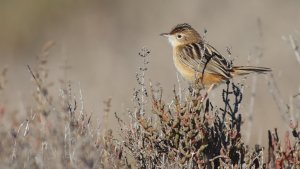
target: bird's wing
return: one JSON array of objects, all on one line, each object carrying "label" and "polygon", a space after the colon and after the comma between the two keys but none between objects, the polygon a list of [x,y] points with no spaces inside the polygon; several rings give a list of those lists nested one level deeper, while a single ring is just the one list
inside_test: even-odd
[{"label": "bird's wing", "polygon": [[221,75],[226,79],[231,77],[230,72],[232,68],[232,63],[227,60],[214,48],[211,45],[202,43],[192,43],[187,45],[186,45],[181,49],[180,54],[180,61],[188,66],[189,66],[199,73],[204,73],[204,72],[216,74]]}]

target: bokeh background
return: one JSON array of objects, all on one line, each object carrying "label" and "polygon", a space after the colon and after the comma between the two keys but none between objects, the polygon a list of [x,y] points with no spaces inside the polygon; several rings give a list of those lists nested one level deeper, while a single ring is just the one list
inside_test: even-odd
[{"label": "bokeh background", "polygon": [[[32,93],[36,86],[31,80],[31,76],[27,69],[26,64],[36,67],[36,57],[46,42],[54,41],[56,45],[52,48],[49,58],[50,78],[55,82],[61,77],[71,82],[75,90],[81,88],[86,111],[101,119],[101,113],[104,107],[102,101],[112,97],[112,110],[109,119],[109,127],[117,128],[113,112],[117,112],[122,115],[126,115],[128,108],[132,107],[132,95],[136,82],[135,74],[142,62],[138,54],[141,48],[145,46],[151,50],[149,69],[146,73],[146,80],[150,79],[161,84],[164,89],[164,97],[171,102],[172,92],[174,84],[178,86],[176,71],[172,61],[172,50],[166,39],[158,35],[163,32],[167,32],[178,23],[189,23],[202,33],[207,30],[207,40],[223,54],[227,56],[226,48],[230,46],[235,65],[258,65],[272,68],[274,77],[278,86],[283,103],[289,104],[291,96],[299,92],[300,80],[299,76],[300,66],[297,61],[291,46],[286,39],[290,34],[300,41],[300,24],[299,20],[300,12],[300,0],[252,0],[246,1],[224,0],[220,1],[192,0],[187,1],[177,0],[168,1],[154,0],[150,1],[140,0],[113,1],[109,0],[29,0],[25,1],[9,0],[0,0],[0,68],[8,66],[7,85],[0,99],[1,104],[6,106],[5,120],[11,116],[26,117],[24,112],[31,101]],[[280,111],[268,89],[268,77],[262,75],[257,77],[257,88],[254,105],[253,128],[251,132],[251,143],[263,143],[267,138],[267,130],[276,127],[280,127],[281,136],[288,127],[288,123],[282,120]],[[248,76],[247,79],[236,79],[237,82],[245,83],[243,105],[240,110],[246,117],[249,110],[253,76]],[[212,93],[212,97],[219,98],[224,84]],[[59,95],[59,86],[53,86],[51,95]],[[263,54],[257,63],[259,52]],[[61,69],[66,63],[69,69]],[[295,108],[295,113],[300,110]],[[181,81],[183,87],[185,82]],[[218,98],[215,105],[219,103]],[[10,122],[6,122],[9,126]]]}]

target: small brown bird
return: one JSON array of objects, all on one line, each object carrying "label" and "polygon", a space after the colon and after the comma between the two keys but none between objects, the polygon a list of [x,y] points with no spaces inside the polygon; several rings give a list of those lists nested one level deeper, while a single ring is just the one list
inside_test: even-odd
[{"label": "small brown bird", "polygon": [[185,24],[179,24],[172,29],[170,33],[163,33],[160,35],[167,37],[172,46],[173,50],[173,59],[175,66],[182,77],[191,83],[197,83],[203,87],[207,87],[217,85],[230,79],[236,76],[242,75],[246,75],[250,73],[264,73],[272,70],[270,68],[250,66],[233,66],[231,62],[227,60],[213,47],[204,41],[200,34],[188,24],[184,23]]}]

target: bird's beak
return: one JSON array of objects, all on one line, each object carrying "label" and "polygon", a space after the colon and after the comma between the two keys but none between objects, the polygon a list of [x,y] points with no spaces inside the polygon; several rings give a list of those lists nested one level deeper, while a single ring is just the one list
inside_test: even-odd
[{"label": "bird's beak", "polygon": [[160,36],[169,37],[170,35],[170,33],[161,33]]}]

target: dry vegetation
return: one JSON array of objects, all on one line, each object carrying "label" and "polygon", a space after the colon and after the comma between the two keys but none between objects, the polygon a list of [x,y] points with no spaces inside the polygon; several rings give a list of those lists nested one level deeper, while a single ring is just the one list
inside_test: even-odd
[{"label": "dry vegetation", "polygon": [[[45,45],[37,59],[38,63],[33,69],[29,64],[28,69],[36,89],[33,93],[35,104],[28,106],[26,119],[13,119],[11,128],[1,126],[0,131],[1,140],[0,145],[0,168],[7,168],[148,168],[279,168],[300,168],[300,133],[297,122],[290,122],[293,139],[290,139],[290,132],[287,132],[284,138],[280,140],[276,129],[268,132],[269,143],[267,149],[260,145],[250,146],[244,143],[243,127],[244,115],[239,109],[244,96],[239,86],[231,82],[227,82],[221,94],[223,104],[213,106],[209,98],[204,97],[203,91],[197,89],[189,90],[184,93],[180,90],[173,89],[174,96],[172,101],[163,101],[163,90],[158,84],[146,83],[145,76],[148,68],[150,52],[145,48],[138,54],[144,62],[136,75],[137,83],[133,96],[134,109],[127,112],[129,121],[123,120],[115,113],[119,126],[121,137],[116,139],[111,130],[101,127],[100,122],[94,123],[92,114],[84,110],[81,90],[77,92],[72,90],[72,83],[63,79],[58,82],[61,87],[59,97],[52,96],[49,90],[53,85],[48,79],[47,59],[49,55],[49,50],[55,43],[50,42]],[[7,68],[4,68],[0,76],[0,96],[5,89]],[[299,57],[297,42],[291,37],[290,42],[297,59]],[[110,110],[110,99],[104,103],[106,107],[102,113],[107,115]],[[0,103],[0,119],[2,120],[6,107]],[[297,99],[299,94],[292,96]]]},{"label": "dry vegetation", "polygon": [[[0,155],[1,159],[0,168],[95,168],[121,168],[127,166],[126,158],[122,155],[123,149],[122,145],[113,138],[111,130],[105,130],[101,129],[99,124],[92,124],[91,121],[92,116],[83,109],[83,104],[82,97],[77,98],[75,92],[74,94],[70,83],[63,80],[59,81],[61,86],[60,95],[57,101],[54,100],[55,97],[49,93],[52,83],[48,81],[47,58],[49,54],[49,49],[55,44],[49,41],[45,46],[37,59],[38,63],[34,71],[28,64],[28,69],[36,88],[33,94],[35,104],[28,107],[27,119],[14,119],[12,128],[7,130],[2,126],[0,130],[1,139],[0,148]],[[0,106],[1,110],[1,114],[4,114],[4,108]]]}]

